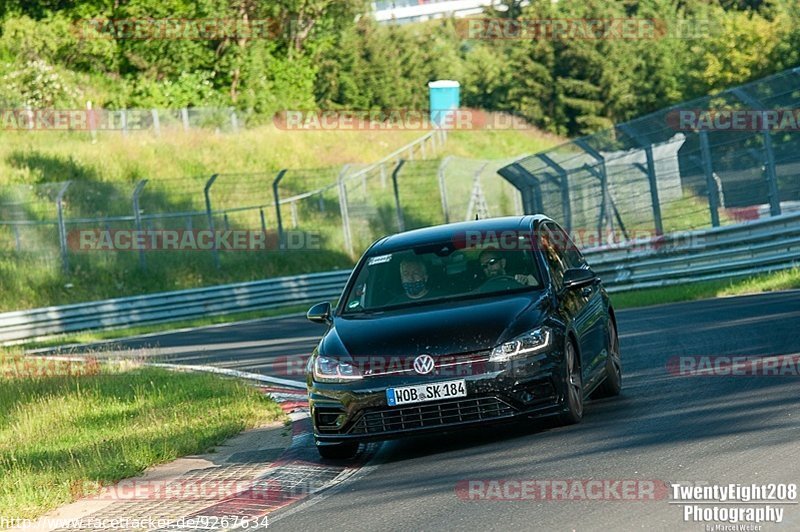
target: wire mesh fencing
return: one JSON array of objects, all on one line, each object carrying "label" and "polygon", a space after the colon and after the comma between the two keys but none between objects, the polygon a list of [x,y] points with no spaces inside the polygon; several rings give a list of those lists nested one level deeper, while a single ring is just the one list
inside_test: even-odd
[{"label": "wire mesh fencing", "polygon": [[603,244],[645,233],[650,235],[727,225],[793,211],[800,209],[800,105],[800,69],[794,69],[714,95],[683,103],[519,160],[500,169],[500,173],[521,192],[525,212],[544,212],[559,221],[573,232],[589,235]]},{"label": "wire mesh fencing", "polygon": [[[151,177],[129,182],[104,182],[100,178],[3,187],[0,191],[0,249],[17,268],[34,263],[48,271],[62,271],[68,274],[96,270],[98,274],[124,277],[125,272],[155,270],[191,270],[186,265],[199,266],[188,273],[239,268],[255,276],[260,269],[267,272],[275,254],[229,252],[327,251],[354,258],[379,237],[411,227],[440,223],[445,216],[438,206],[447,201],[439,199],[438,177],[442,161],[433,158],[445,139],[444,132],[432,132],[371,165],[349,164],[339,167],[273,170],[251,173],[224,173],[174,178]],[[410,222],[406,227],[401,215],[405,214]],[[313,264],[304,263],[311,272]]]}]

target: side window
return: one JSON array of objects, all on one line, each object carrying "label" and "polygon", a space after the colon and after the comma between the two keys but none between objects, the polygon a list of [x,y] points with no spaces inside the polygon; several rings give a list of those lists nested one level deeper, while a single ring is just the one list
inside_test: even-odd
[{"label": "side window", "polygon": [[538,238],[540,248],[548,264],[554,283],[557,288],[561,288],[563,281],[564,272],[569,268],[566,258],[561,250],[558,238],[554,233],[550,224],[544,224],[540,226]]},{"label": "side window", "polygon": [[565,258],[568,268],[581,268],[586,266],[586,261],[576,245],[570,238],[566,232],[559,225],[547,223],[547,225],[556,239],[555,245],[561,250]]}]

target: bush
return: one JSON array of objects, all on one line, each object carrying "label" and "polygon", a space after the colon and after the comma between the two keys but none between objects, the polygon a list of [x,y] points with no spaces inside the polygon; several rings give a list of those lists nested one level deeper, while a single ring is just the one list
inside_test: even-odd
[{"label": "bush", "polygon": [[68,108],[77,107],[81,92],[77,88],[52,66],[42,60],[32,60],[19,69],[10,72],[4,75],[0,81],[0,100],[8,106],[21,106],[35,108],[51,108],[55,107]]}]

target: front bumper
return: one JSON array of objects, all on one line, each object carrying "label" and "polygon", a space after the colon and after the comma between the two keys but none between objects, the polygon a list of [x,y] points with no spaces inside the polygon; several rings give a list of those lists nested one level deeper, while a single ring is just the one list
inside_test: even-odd
[{"label": "front bumper", "polygon": [[[349,441],[377,441],[507,421],[523,416],[546,416],[560,413],[564,407],[563,357],[560,348],[551,351],[517,359],[509,362],[488,364],[475,371],[459,375],[458,371],[436,372],[429,376],[412,375],[368,377],[352,383],[342,384],[319,383],[309,379],[309,401],[315,438],[318,444],[333,444]],[[468,396],[456,399],[418,403],[392,407],[387,405],[386,388],[429,383],[465,379]]]}]

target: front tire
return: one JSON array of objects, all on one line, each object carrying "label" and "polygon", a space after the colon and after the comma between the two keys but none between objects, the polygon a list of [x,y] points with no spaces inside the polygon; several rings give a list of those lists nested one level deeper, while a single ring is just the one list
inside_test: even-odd
[{"label": "front tire", "polygon": [[582,374],[574,343],[571,339],[567,339],[565,343],[565,385],[564,396],[565,410],[560,414],[559,418],[561,425],[572,425],[580,422],[583,415],[583,393]]},{"label": "front tire", "polygon": [[606,378],[594,394],[597,398],[618,396],[621,392],[622,384],[622,377],[621,360],[619,344],[619,339],[616,325],[612,319],[609,324],[609,344],[605,370],[606,374]]},{"label": "front tire", "polygon": [[354,458],[358,451],[359,446],[358,442],[343,442],[338,444],[328,445],[321,445],[317,444],[317,449],[321,457],[325,459],[342,460],[346,460]]}]

